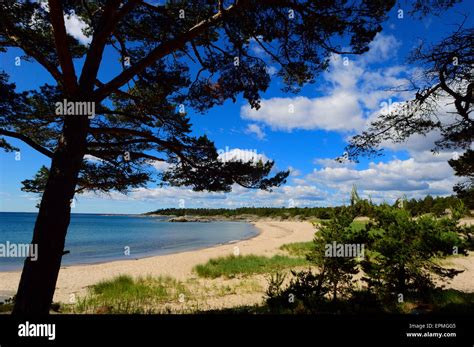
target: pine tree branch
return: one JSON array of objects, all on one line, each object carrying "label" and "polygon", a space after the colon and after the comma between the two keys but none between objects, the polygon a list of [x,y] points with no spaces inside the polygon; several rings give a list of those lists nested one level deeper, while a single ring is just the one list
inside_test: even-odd
[{"label": "pine tree branch", "polygon": [[11,45],[21,49],[28,55],[32,57],[49,72],[58,83],[61,84],[63,83],[63,77],[61,73],[54,64],[49,61],[43,54],[30,43],[28,39],[20,35],[12,24],[5,19],[3,22],[8,38],[15,43]]},{"label": "pine tree branch", "polygon": [[230,6],[226,9],[215,14],[211,17],[200,22],[184,33],[171,40],[168,41],[161,44],[154,49],[144,58],[126,70],[121,73],[96,91],[94,97],[95,101],[101,101],[107,97],[114,90],[118,89],[125,84],[151,64],[175,51],[183,48],[186,44],[194,39],[208,29],[222,20],[223,17],[241,10],[245,5],[247,1],[239,1],[235,4]]},{"label": "pine tree branch", "polygon": [[69,42],[65,27],[63,6],[61,0],[49,0],[50,17],[51,21],[57,54],[63,75],[65,91],[73,95],[77,89],[77,79],[71,53],[69,49]]},{"label": "pine tree branch", "polygon": [[53,152],[43,147],[28,137],[22,134],[10,131],[4,129],[0,129],[0,135],[16,138],[22,141],[39,152],[43,154],[48,157],[52,158],[53,156]]},{"label": "pine tree branch", "polygon": [[129,1],[119,9],[121,1],[119,0],[109,0],[104,7],[104,10],[100,19],[96,30],[94,33],[92,40],[79,81],[80,87],[86,91],[91,90],[94,85],[102,58],[104,49],[107,41],[113,32],[120,20],[134,8],[142,0],[131,0]]}]

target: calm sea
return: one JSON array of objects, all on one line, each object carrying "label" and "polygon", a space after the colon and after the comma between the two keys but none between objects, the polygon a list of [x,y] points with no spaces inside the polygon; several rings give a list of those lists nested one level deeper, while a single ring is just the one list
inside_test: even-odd
[{"label": "calm sea", "polygon": [[[71,252],[63,257],[62,265],[104,262],[112,260],[133,259],[149,256],[167,254],[202,248],[248,238],[255,236],[258,232],[254,226],[245,222],[175,223],[166,222],[166,218],[113,215],[81,214],[72,214],[65,249]],[[14,213],[0,212],[0,243],[31,243],[36,213]],[[21,269],[24,259],[0,257],[0,271],[5,271]],[[129,248],[130,256],[124,253]]]}]

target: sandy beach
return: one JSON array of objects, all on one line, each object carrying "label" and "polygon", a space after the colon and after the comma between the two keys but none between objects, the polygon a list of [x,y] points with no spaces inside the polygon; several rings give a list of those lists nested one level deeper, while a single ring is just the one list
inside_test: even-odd
[{"label": "sandy beach", "polygon": [[[138,259],[123,260],[97,264],[66,266],[61,268],[55,294],[54,301],[66,303],[70,302],[72,297],[76,298],[85,296],[88,287],[102,280],[110,279],[119,275],[126,274],[135,277],[144,276],[169,276],[181,281],[198,285],[194,288],[201,292],[201,308],[212,309],[231,307],[241,305],[253,305],[261,302],[267,283],[266,277],[262,275],[256,275],[244,280],[238,278],[228,279],[219,278],[215,279],[201,279],[192,271],[196,265],[205,263],[212,258],[234,254],[236,247],[241,255],[251,254],[269,256],[283,253],[278,247],[288,243],[309,241],[313,239],[315,231],[314,226],[308,222],[284,221],[259,221],[253,223],[259,231],[258,235],[252,238],[231,243],[198,250]],[[460,256],[444,260],[446,267],[454,267],[465,271],[449,282],[440,283],[446,287],[468,292],[474,292],[474,254],[472,253],[467,257]],[[20,278],[20,271],[13,272],[0,272],[0,296],[4,298],[15,294]],[[239,289],[232,294],[221,296],[212,296],[207,290],[211,291],[217,287],[247,288]]]},{"label": "sandy beach", "polygon": [[[133,260],[123,260],[97,264],[79,265],[62,267],[60,271],[55,294],[54,301],[59,302],[68,302],[72,294],[79,296],[86,295],[87,287],[105,279],[109,279],[122,274],[128,274],[135,277],[148,275],[157,276],[161,275],[170,276],[180,280],[184,280],[197,276],[192,272],[193,266],[207,262],[211,258],[233,254],[236,246],[241,255],[253,254],[270,256],[280,252],[278,248],[284,244],[295,242],[309,241],[313,239],[315,228],[308,222],[259,221],[253,223],[259,231],[258,235],[253,238],[232,243],[198,250]],[[21,274],[19,270],[14,272],[0,272],[0,295],[12,295],[16,292]]]}]

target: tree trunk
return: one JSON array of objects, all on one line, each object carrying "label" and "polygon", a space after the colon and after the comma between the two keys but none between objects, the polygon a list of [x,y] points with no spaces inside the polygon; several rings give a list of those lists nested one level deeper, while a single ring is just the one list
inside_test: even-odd
[{"label": "tree trunk", "polygon": [[38,257],[35,262],[28,257],[25,261],[17,294],[13,314],[20,315],[48,315],[54,294],[64,248],[67,231],[70,220],[70,204],[74,196],[75,189],[85,150],[88,120],[77,116],[69,116],[77,119],[66,119],[64,124],[63,135],[53,156],[48,180],[42,198],[34,229],[32,243],[38,246]]}]

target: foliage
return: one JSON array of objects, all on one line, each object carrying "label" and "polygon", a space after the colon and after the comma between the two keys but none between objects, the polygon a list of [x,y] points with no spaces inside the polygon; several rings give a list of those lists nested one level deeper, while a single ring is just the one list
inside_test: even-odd
[{"label": "foliage", "polygon": [[[267,305],[273,311],[288,310],[292,312],[322,312],[329,308],[347,310],[343,305],[355,305],[362,310],[364,305],[369,305],[372,309],[393,311],[399,310],[398,304],[399,294],[403,295],[403,300],[414,299],[429,300],[436,287],[435,279],[443,280],[451,279],[462,271],[443,267],[438,260],[453,254],[466,255],[468,247],[472,246],[472,227],[460,225],[459,220],[466,212],[463,202],[455,199],[449,217],[438,218],[430,214],[414,217],[410,211],[408,202],[394,206],[383,204],[377,207],[372,204],[373,216],[367,223],[353,221],[357,214],[356,207],[361,198],[355,198],[351,206],[339,209],[329,221],[323,221],[315,235],[312,251],[307,256],[309,261],[318,268],[316,274],[312,271],[292,272],[293,276],[287,286],[273,280],[270,289],[267,293]],[[364,245],[363,254],[354,254],[341,257],[326,253],[327,245],[335,244]],[[354,276],[362,271],[362,281],[367,284],[363,289],[355,287]],[[296,244],[295,249],[301,251],[304,247]],[[287,300],[291,293],[294,300]],[[289,244],[285,249],[292,249]],[[425,201],[433,202],[432,198]]]},{"label": "foliage", "polygon": [[412,293],[424,295],[435,286],[433,276],[440,278],[453,278],[459,271],[451,269],[446,269],[435,263],[432,259],[448,256],[454,253],[465,254],[466,245],[460,236],[462,227],[458,226],[459,219],[455,217],[438,219],[429,215],[425,215],[414,219],[407,210],[382,205],[376,209],[374,221],[366,225],[367,244],[368,250],[366,259],[361,263],[369,289],[373,289],[382,296],[401,294],[405,295]]},{"label": "foliage", "polygon": [[474,310],[474,293],[467,293],[460,291],[452,289],[443,290],[437,289],[430,293],[430,295],[427,301],[434,304],[434,310],[444,313],[449,313],[453,312],[458,313],[472,314]]},{"label": "foliage", "polygon": [[[442,197],[437,197],[433,198],[431,195],[427,195],[427,196],[421,199],[415,199],[405,200],[403,203],[404,208],[409,211],[412,216],[418,216],[426,214],[432,214],[438,217],[444,216],[447,212],[451,213],[453,209],[461,203],[465,204],[467,208],[468,205],[464,203],[465,200],[459,198],[454,196]],[[463,212],[463,215],[468,215],[469,212],[466,207]],[[394,207],[398,206],[398,202],[393,205]]]},{"label": "foliage", "polygon": [[[0,1],[0,53],[12,48],[21,50],[22,59],[38,63],[51,75],[55,83],[35,86],[34,90],[18,92],[6,73],[0,71],[0,135],[19,139],[51,159],[64,155],[68,158],[80,160],[76,194],[88,191],[128,191],[155,179],[165,184],[192,186],[194,190],[229,191],[234,183],[248,188],[269,189],[284,182],[290,172],[284,171],[269,177],[274,162],[221,161],[218,157],[214,143],[205,136],[193,136],[187,109],[193,109],[203,113],[215,106],[242,95],[252,108],[259,108],[261,95],[268,88],[270,81],[269,66],[278,67],[277,75],[281,78],[283,90],[297,92],[305,84],[314,82],[314,77],[327,68],[330,55],[342,51],[342,47],[347,47],[347,53],[359,54],[368,50],[368,45],[382,28],[380,24],[396,1],[325,2],[303,1],[240,1],[233,3],[225,1],[168,1],[164,4],[153,4],[143,1],[49,1],[47,5],[38,1],[7,1]],[[86,114],[73,117],[56,114],[54,104],[65,100],[95,103],[95,116],[89,119]],[[76,16],[86,24],[83,33],[92,39],[90,46],[78,41],[65,31],[63,13]],[[99,70],[105,63],[103,54],[109,50],[118,55],[117,74],[106,82],[99,81]],[[156,177],[151,167],[156,161],[170,164],[165,172]],[[252,54],[251,44],[256,44],[268,53],[267,61]],[[42,192],[46,186],[43,179],[29,184]],[[15,150],[2,136],[0,146],[8,151]],[[73,64],[73,59],[84,61],[80,70]],[[64,159],[53,162],[65,166]]]},{"label": "foliage", "polygon": [[466,178],[466,179],[456,184],[453,188],[459,198],[464,201],[467,207],[474,210],[474,150],[469,149],[458,158],[450,160],[449,163],[453,168],[457,176],[461,176]]},{"label": "foliage", "polygon": [[[278,281],[271,279],[271,287],[267,292],[267,305],[273,310],[300,310],[319,311],[327,304],[329,297],[334,305],[342,299],[350,297],[354,289],[354,275],[358,273],[358,260],[354,258],[345,256],[340,257],[335,254],[328,255],[326,246],[336,244],[359,244],[363,239],[362,234],[364,223],[354,223],[355,213],[354,204],[350,207],[341,208],[330,220],[321,222],[312,244],[312,250],[306,255],[309,262],[317,266],[318,270],[315,274],[312,270],[296,272],[292,271],[292,277],[288,285],[284,288],[277,287]],[[306,248],[308,244],[301,245],[297,243],[294,247],[290,244],[283,248],[301,250]]]},{"label": "foliage", "polygon": [[337,256],[333,254],[328,255],[327,250],[327,246],[331,246],[335,243],[339,245],[345,245],[360,244],[363,239],[360,234],[360,229],[358,230],[352,227],[355,216],[353,207],[349,207],[343,209],[329,220],[322,222],[321,226],[315,235],[313,251],[308,256],[308,260],[319,267],[322,285],[328,287],[334,301],[339,296],[345,296],[349,295],[353,288],[353,277],[358,271],[358,262],[355,257],[345,256]]},{"label": "foliage", "polygon": [[272,312],[285,313],[299,310],[297,309],[311,310],[320,306],[325,300],[325,296],[330,290],[324,283],[324,275],[320,274],[314,274],[311,270],[298,272],[292,271],[292,278],[287,286],[283,288],[283,278],[278,274],[270,278],[269,285],[266,295],[266,304]]}]

